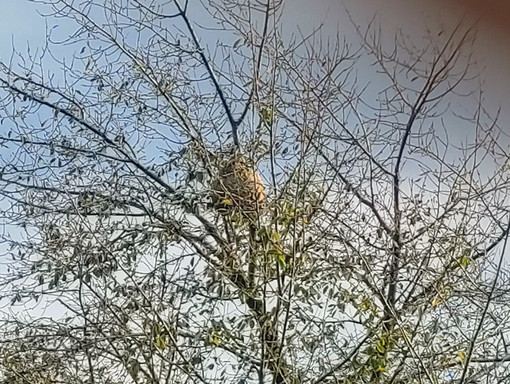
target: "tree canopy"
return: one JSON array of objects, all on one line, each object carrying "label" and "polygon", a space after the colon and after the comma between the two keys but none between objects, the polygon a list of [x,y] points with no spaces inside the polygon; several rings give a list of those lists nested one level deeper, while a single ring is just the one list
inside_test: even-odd
[{"label": "tree canopy", "polygon": [[509,272],[504,258],[510,223],[509,210],[508,137],[486,108],[483,90],[471,57],[476,31],[463,24],[435,31],[416,42],[397,32],[389,39],[374,25],[350,25],[355,37],[323,35],[319,25],[311,34],[289,33],[281,21],[292,2],[247,0],[164,1],[122,0],[42,0],[47,19],[65,24],[66,29],[48,28],[47,44],[36,52],[14,52],[12,60],[0,62],[0,207],[2,266],[0,277],[0,382],[16,384],[225,383],[325,384],[384,383],[388,384],[508,382]]}]

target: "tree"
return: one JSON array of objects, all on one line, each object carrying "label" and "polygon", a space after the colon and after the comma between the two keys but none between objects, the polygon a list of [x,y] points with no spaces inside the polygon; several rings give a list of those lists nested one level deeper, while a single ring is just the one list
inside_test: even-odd
[{"label": "tree", "polygon": [[[373,25],[356,29],[358,42],[323,39],[319,30],[305,37],[285,35],[280,20],[285,11],[281,2],[248,0],[150,3],[138,0],[96,1],[44,0],[50,21],[62,18],[76,29],[64,39],[50,28],[45,49],[1,64],[1,186],[4,259],[11,258],[1,278],[3,307],[0,376],[4,383],[431,383],[506,382],[509,375],[506,320],[510,313],[507,270],[503,262],[510,221],[507,136],[487,110],[470,58],[475,31],[461,26],[433,33],[414,45],[399,34],[388,44]],[[46,69],[58,64],[61,77]],[[234,174],[233,183],[221,181]],[[212,33],[220,41],[213,47]]]}]

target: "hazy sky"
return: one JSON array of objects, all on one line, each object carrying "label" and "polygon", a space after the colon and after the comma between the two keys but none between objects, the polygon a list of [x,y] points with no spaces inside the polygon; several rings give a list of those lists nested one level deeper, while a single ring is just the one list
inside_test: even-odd
[{"label": "hazy sky", "polygon": [[[498,93],[510,89],[510,30],[510,1],[505,0],[336,0],[286,0],[286,12],[295,23],[307,26],[326,21],[327,27],[341,29],[346,22],[343,9],[347,8],[360,23],[368,22],[376,13],[385,32],[392,33],[398,27],[412,35],[421,36],[427,27],[432,28],[441,25],[452,25],[463,16],[470,22],[477,20],[479,33],[478,50],[479,57],[487,67],[487,72],[491,74],[491,86],[495,86]],[[34,4],[26,0],[2,0],[2,11],[0,15],[0,55],[4,60],[11,52],[12,40],[18,49],[23,49],[29,41],[34,47],[44,43],[45,21],[38,14]]]},{"label": "hazy sky", "polygon": [[0,57],[3,59],[11,53],[13,38],[18,49],[26,47],[27,42],[32,42],[36,45],[40,45],[44,43],[44,36],[45,24],[44,19],[39,16],[34,5],[25,0],[2,0],[2,10],[0,13]]},{"label": "hazy sky", "polygon": [[[505,110],[510,101],[510,24],[510,1],[506,0],[324,0],[286,0],[286,23],[298,25],[302,28],[310,28],[324,22],[327,33],[351,34],[344,10],[348,9],[359,24],[367,23],[375,14],[384,32],[391,35],[398,27],[411,36],[422,37],[427,29],[438,28],[442,26],[453,26],[462,16],[469,23],[477,21],[478,39],[476,50],[476,58],[483,73],[484,89],[495,109],[499,103]],[[29,42],[33,49],[44,44],[45,28],[45,21],[38,13],[35,5],[27,0],[2,0],[2,12],[0,12],[0,59],[5,60],[10,57],[13,42],[17,50],[23,52]]]},{"label": "hazy sky", "polygon": [[[405,34],[418,38],[424,36],[427,29],[446,27],[455,25],[463,16],[468,24],[477,21],[478,37],[475,54],[480,69],[486,95],[486,101],[492,109],[503,108],[502,122],[510,124],[510,112],[508,106],[510,102],[510,25],[510,0],[322,0],[286,0],[285,21],[292,30],[298,25],[303,29],[310,29],[324,22],[324,33],[335,35],[352,34],[353,30],[345,14],[345,9],[349,10],[358,24],[362,25],[367,23],[376,15],[382,31],[390,37],[398,29],[402,29]],[[14,49],[24,54],[29,43],[32,51],[44,44],[46,28],[52,28],[55,23],[46,22],[38,13],[35,5],[27,0],[0,0],[2,4],[0,15],[0,61],[7,62]]]},{"label": "hazy sky", "polygon": [[[478,63],[488,100],[496,109],[500,104],[504,111],[510,102],[510,21],[510,0],[318,0],[314,1],[304,0],[291,0],[287,3],[287,12],[291,13],[296,20],[300,20],[304,24],[317,24],[321,21],[326,21],[326,25],[333,29],[347,30],[344,26],[348,21],[342,16],[347,8],[359,25],[370,22],[375,14],[382,31],[390,37],[398,29],[402,29],[404,33],[412,38],[419,38],[424,36],[427,29],[454,27],[462,18],[468,24],[476,25],[477,31],[477,42],[475,48],[475,58]],[[510,113],[505,117],[510,124]]]}]

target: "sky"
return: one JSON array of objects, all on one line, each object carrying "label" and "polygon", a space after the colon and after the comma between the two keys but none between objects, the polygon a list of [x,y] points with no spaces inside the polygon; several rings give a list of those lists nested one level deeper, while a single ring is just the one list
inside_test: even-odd
[{"label": "sky", "polygon": [[[510,38],[510,1],[505,0],[323,0],[285,0],[284,16],[282,21],[289,30],[309,31],[323,24],[323,37],[339,35],[354,38],[354,29],[346,14],[346,9],[361,28],[375,18],[383,34],[390,38],[399,29],[412,40],[422,38],[428,29],[441,28],[445,29],[452,28],[461,18],[467,23],[476,25],[478,38],[475,48],[475,55],[488,108],[494,113],[501,107],[501,124],[505,127],[510,125],[510,46],[507,42]],[[2,11],[0,15],[0,61],[8,62],[13,52],[25,53],[29,46],[32,52],[44,45],[47,30],[53,28],[66,29],[62,21],[55,22],[45,20],[40,13],[42,9],[29,0],[2,0]],[[57,67],[54,72],[59,72]]]},{"label": "sky", "polygon": [[[477,41],[474,52],[485,96],[486,105],[494,114],[500,107],[502,111],[500,121],[503,127],[510,126],[510,46],[507,42],[510,38],[510,1],[505,0],[323,0],[285,0],[284,16],[282,20],[286,28],[294,31],[298,28],[305,33],[323,24],[323,37],[339,35],[354,38],[354,29],[346,13],[346,9],[361,28],[375,18],[383,34],[391,38],[398,28],[412,40],[422,38],[428,30],[453,28],[462,18],[467,24],[475,25],[477,30]],[[0,61],[8,62],[13,52],[25,53],[29,46],[32,52],[44,45],[47,29],[58,28],[61,33],[65,27],[61,20],[57,22],[46,20],[40,14],[42,9],[29,0],[2,0],[3,9],[0,13]],[[54,72],[59,72],[57,67]]]},{"label": "sky", "polygon": [[[510,111],[507,107],[510,103],[510,46],[507,42],[510,38],[510,0],[329,0],[286,0],[284,22],[293,30],[297,25],[303,30],[310,30],[319,25],[324,23],[324,32],[333,36],[345,34],[350,38],[354,38],[354,31],[346,15],[346,9],[350,12],[355,22],[362,26],[368,24],[375,16],[383,32],[391,37],[398,28],[411,38],[422,38],[428,29],[453,27],[462,17],[469,23],[476,24],[478,39],[475,49],[475,57],[478,63],[487,103],[494,111],[501,107],[503,112],[501,117],[503,124],[510,123]],[[39,15],[36,6],[27,0],[1,0],[3,8],[0,14],[0,62],[8,61],[13,51],[25,52],[28,45],[33,50],[44,45],[46,29],[55,26],[51,23],[47,25],[45,19]]]},{"label": "sky", "polygon": [[43,44],[44,42],[45,21],[37,12],[35,6],[26,0],[3,0],[2,5],[3,7],[0,13],[0,54],[2,59],[10,56],[13,41],[18,48],[26,47],[27,43],[31,43],[35,46]]},{"label": "sky", "polygon": [[[510,36],[510,2],[505,0],[333,0],[286,0],[285,11],[285,23],[298,25],[305,29],[324,23],[327,32],[333,34],[339,31],[348,35],[353,33],[345,14],[345,9],[349,10],[355,20],[361,25],[369,22],[375,15],[385,33],[392,34],[399,27],[406,33],[417,38],[423,36],[427,28],[436,28],[440,26],[452,26],[461,18],[477,25],[478,31],[478,40],[476,48],[476,57],[482,69],[487,94],[492,96],[491,104],[497,105],[499,101],[503,108],[510,102],[510,44],[506,44]],[[44,44],[45,28],[45,21],[38,13],[37,7],[29,0],[2,0],[2,12],[0,12],[0,57],[3,61],[11,56],[13,44],[16,50],[24,51],[29,43],[33,49]]]},{"label": "sky", "polygon": [[[347,26],[348,20],[345,16],[345,8],[349,11],[356,23],[362,26],[369,23],[374,17],[381,27],[381,32],[389,37],[399,28],[412,39],[422,38],[428,29],[441,28],[451,28],[462,19],[467,24],[474,25],[477,30],[477,39],[474,58],[477,61],[488,103],[495,111],[500,105],[505,110],[510,102],[510,37],[510,1],[505,0],[347,0],[289,0],[285,11],[293,15],[288,19],[302,20],[303,25],[317,25],[322,21],[331,33],[344,30],[348,35],[352,30]],[[510,125],[510,113],[503,113],[502,118]]]}]

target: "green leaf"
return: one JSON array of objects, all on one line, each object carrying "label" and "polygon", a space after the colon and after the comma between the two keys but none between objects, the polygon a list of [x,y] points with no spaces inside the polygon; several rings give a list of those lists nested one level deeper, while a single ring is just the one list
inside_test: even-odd
[{"label": "green leaf", "polygon": [[159,335],[156,339],[156,346],[160,349],[162,350],[165,349],[166,345],[166,341],[164,335]]}]

